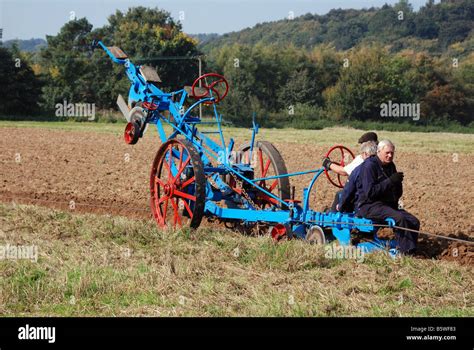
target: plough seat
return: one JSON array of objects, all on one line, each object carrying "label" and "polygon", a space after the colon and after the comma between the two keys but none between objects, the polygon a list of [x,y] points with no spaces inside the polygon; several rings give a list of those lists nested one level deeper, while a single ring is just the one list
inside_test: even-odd
[{"label": "plough seat", "polygon": [[110,46],[112,47],[107,47],[107,48],[112,54],[115,58],[120,59],[125,59],[129,57],[123,52],[121,48],[114,46]]},{"label": "plough seat", "polygon": [[[206,88],[200,87],[195,87],[195,93],[197,93],[200,98],[210,97],[209,96],[209,92]],[[192,87],[190,86],[185,86],[184,89],[189,96],[195,98],[197,97],[192,93]]]},{"label": "plough seat", "polygon": [[154,68],[146,65],[142,65],[140,68],[140,74],[144,77],[147,82],[152,83],[160,83],[162,82],[158,74]]}]

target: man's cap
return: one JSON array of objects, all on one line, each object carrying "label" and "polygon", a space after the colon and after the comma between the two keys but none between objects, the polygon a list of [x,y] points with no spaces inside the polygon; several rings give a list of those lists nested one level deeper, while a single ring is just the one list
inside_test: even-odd
[{"label": "man's cap", "polygon": [[370,141],[378,142],[378,137],[376,133],[374,132],[368,132],[364,134],[359,138],[358,143],[361,144],[365,142]]}]

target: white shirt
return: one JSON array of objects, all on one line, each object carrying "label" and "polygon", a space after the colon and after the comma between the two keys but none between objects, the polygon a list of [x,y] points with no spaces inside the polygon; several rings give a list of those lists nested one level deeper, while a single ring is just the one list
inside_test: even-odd
[{"label": "white shirt", "polygon": [[355,157],[351,163],[347,164],[344,168],[344,169],[347,173],[349,177],[350,176],[353,170],[361,164],[362,164],[364,160],[362,157],[362,155],[359,155]]}]

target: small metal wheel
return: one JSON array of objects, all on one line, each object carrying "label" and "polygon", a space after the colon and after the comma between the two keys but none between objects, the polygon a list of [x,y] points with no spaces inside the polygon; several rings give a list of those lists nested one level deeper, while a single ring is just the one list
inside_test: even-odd
[{"label": "small metal wheel", "polygon": [[124,133],[124,139],[127,144],[131,144],[132,145],[137,143],[141,135],[141,127],[140,123],[136,120],[127,123]]},{"label": "small metal wheel", "polygon": [[134,108],[130,112],[129,117],[129,121],[126,126],[124,133],[124,139],[126,143],[131,145],[136,144],[141,137],[144,131],[143,128],[146,118],[146,114],[145,110],[141,106],[142,102],[138,102]]},{"label": "small metal wheel", "polygon": [[312,244],[323,245],[326,243],[324,232],[321,227],[315,225],[310,227],[307,231],[305,239],[310,243]]},{"label": "small metal wheel", "polygon": [[292,237],[291,229],[288,225],[282,224],[275,224],[277,225],[269,227],[269,232],[273,240],[277,242],[282,240],[289,239]]},{"label": "small metal wheel", "polygon": [[205,185],[206,181],[202,161],[196,148],[187,140],[171,139],[161,146],[156,155],[152,166],[150,178],[150,199],[151,209],[157,223],[160,227],[173,226],[197,228],[200,224],[204,213],[206,191],[205,193]]}]

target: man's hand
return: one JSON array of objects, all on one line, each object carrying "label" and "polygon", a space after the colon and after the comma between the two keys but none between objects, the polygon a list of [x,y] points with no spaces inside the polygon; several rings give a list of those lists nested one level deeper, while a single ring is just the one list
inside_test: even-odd
[{"label": "man's hand", "polygon": [[404,176],[403,172],[398,172],[393,174],[388,178],[390,179],[392,183],[401,183],[403,180]]},{"label": "man's hand", "polygon": [[330,166],[333,162],[327,157],[323,160],[322,166],[328,171],[330,170]]}]

